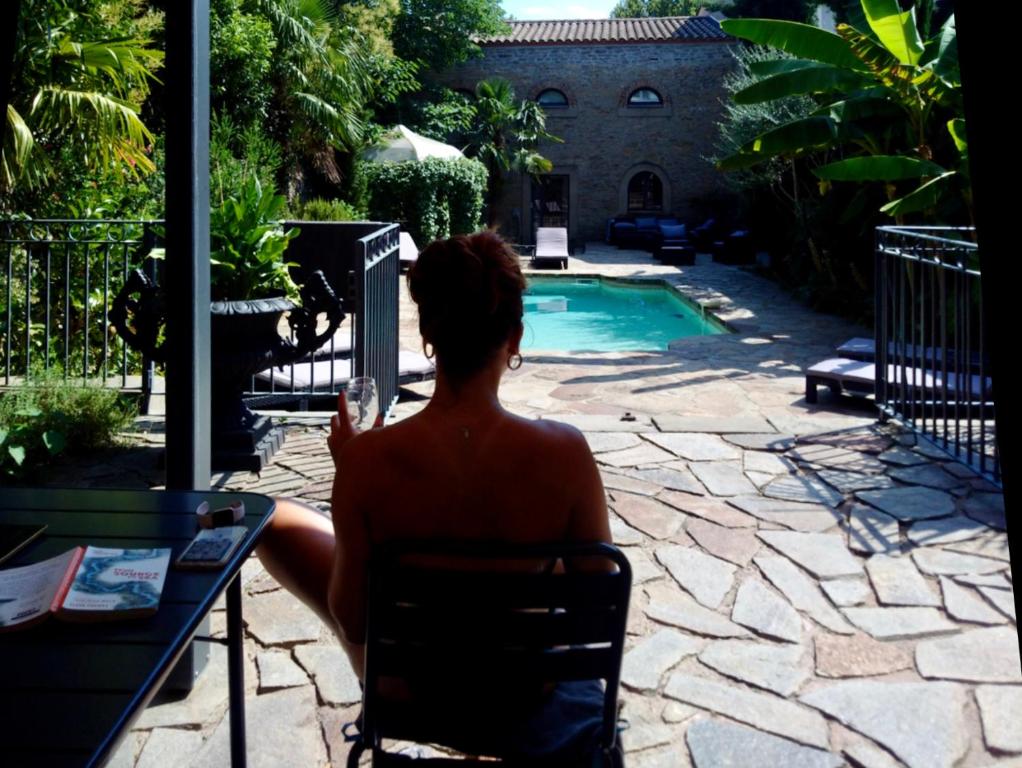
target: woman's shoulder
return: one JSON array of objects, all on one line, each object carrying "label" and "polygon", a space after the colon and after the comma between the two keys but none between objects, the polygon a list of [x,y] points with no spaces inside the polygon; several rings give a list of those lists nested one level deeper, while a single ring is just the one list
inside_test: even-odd
[{"label": "woman's shoulder", "polygon": [[577,450],[584,448],[588,452],[588,445],[581,431],[569,424],[554,419],[542,418],[527,418],[515,415],[511,415],[510,417],[516,428],[529,435],[539,442],[545,443],[553,447]]}]

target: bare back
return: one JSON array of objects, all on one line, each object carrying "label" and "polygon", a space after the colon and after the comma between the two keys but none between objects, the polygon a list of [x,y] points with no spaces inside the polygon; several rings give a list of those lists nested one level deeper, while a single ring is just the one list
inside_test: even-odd
[{"label": "bare back", "polygon": [[580,432],[559,422],[527,420],[500,410],[470,423],[443,417],[427,410],[393,426],[361,434],[346,445],[341,459],[350,458],[351,464],[341,463],[335,484],[333,512],[338,545],[331,589],[331,604],[349,643],[362,642],[364,602],[353,598],[363,594],[369,546],[393,539],[460,539],[523,543],[553,541],[611,541],[604,492],[594,460]]}]

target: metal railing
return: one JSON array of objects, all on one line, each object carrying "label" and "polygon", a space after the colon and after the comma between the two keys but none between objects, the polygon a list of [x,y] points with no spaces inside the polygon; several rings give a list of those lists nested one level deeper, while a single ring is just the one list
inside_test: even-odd
[{"label": "metal railing", "polygon": [[154,229],[161,221],[37,219],[0,221],[0,259],[3,266],[3,304],[0,331],[0,381],[5,386],[14,386],[40,374],[58,370],[65,379],[97,381],[103,386],[140,391],[146,396],[151,390],[153,364],[127,348],[111,328],[108,315],[112,299],[133,269],[140,266],[155,240]]},{"label": "metal railing", "polygon": [[301,233],[289,246],[288,257],[298,265],[294,270],[294,277],[299,284],[308,273],[320,269],[335,292],[342,298],[348,318],[330,342],[306,358],[280,370],[263,372],[254,377],[246,394],[251,405],[269,407],[284,404],[297,404],[298,408],[312,407],[319,402],[331,403],[352,376],[371,376],[376,380],[381,412],[386,415],[397,401],[399,386],[399,225],[374,222],[319,222],[285,221],[285,228],[297,227]]},{"label": "metal railing", "polygon": [[1000,464],[997,450],[994,413],[994,389],[986,343],[977,248],[971,228],[909,227],[878,227],[876,254],[876,320],[875,324],[876,378],[876,400],[882,419],[897,418],[948,453],[994,481],[1000,481]]},{"label": "metal railing", "polygon": [[[0,385],[11,387],[24,383],[40,372],[60,370],[66,379],[98,381],[104,386],[143,394],[143,413],[153,388],[154,364],[128,348],[110,326],[109,313],[112,301],[133,269],[144,267],[162,221],[120,220],[0,220],[0,264],[4,303],[0,308]],[[246,393],[254,405],[299,404],[336,394],[354,374],[375,377],[384,414],[396,403],[398,389],[399,226],[373,222],[337,223],[285,222],[302,230],[302,236],[292,241],[288,254],[298,264],[293,273],[300,284],[306,274],[320,268],[343,301],[349,319],[326,347],[281,372],[255,377]]]}]

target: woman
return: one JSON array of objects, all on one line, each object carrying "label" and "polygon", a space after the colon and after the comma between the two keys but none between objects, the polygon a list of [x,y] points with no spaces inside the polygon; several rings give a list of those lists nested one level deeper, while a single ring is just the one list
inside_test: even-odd
[{"label": "woman", "polygon": [[411,296],[418,306],[420,333],[437,357],[434,396],[422,411],[392,426],[355,434],[343,407],[332,418],[329,445],[337,469],[332,496],[332,524],[313,509],[295,501],[279,501],[272,523],[258,549],[259,557],[268,571],[334,627],[360,680],[363,676],[366,580],[370,546],[392,539],[449,539],[533,543],[558,541],[607,542],[611,540],[604,491],[595,462],[582,434],[572,427],[554,421],[525,419],[507,412],[498,401],[498,389],[504,370],[520,366],[524,281],[516,255],[495,233],[487,232],[432,243],[420,256],[407,277]]}]

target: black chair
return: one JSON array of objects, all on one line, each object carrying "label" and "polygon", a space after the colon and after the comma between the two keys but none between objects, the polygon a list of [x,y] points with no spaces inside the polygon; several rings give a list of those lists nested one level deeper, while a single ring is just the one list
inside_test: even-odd
[{"label": "black chair", "polygon": [[[630,565],[620,550],[608,544],[492,545],[465,542],[427,545],[421,543],[388,545],[375,552],[370,566],[364,689],[360,731],[347,761],[354,768],[364,750],[372,750],[374,766],[404,764],[413,759],[383,750],[383,738],[446,746],[468,755],[492,758],[489,762],[447,758],[418,758],[415,765],[494,766],[493,757],[503,766],[624,766],[617,734],[617,696],[631,582]],[[525,745],[536,721],[541,732],[549,728],[549,719],[543,719],[541,708],[552,701],[551,684],[558,684],[557,693],[587,685],[590,694],[584,754],[536,754]],[[393,684],[395,679],[409,698],[381,692],[380,682]]]}]

